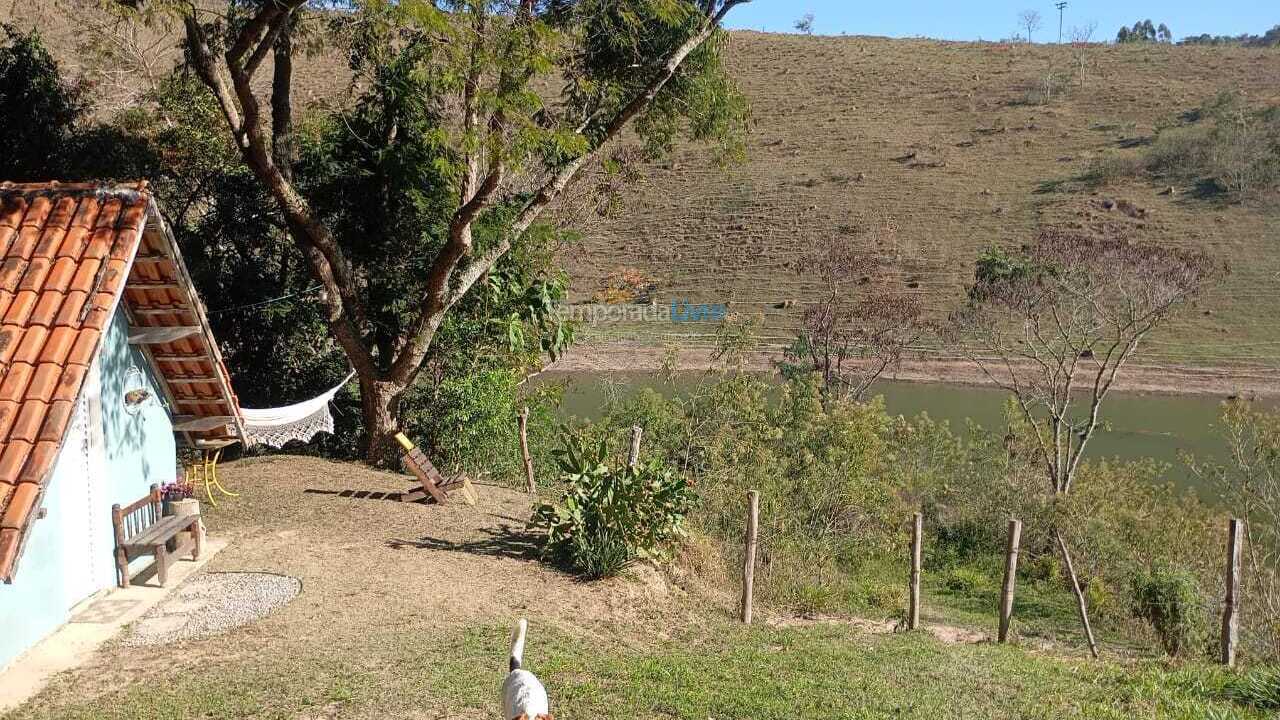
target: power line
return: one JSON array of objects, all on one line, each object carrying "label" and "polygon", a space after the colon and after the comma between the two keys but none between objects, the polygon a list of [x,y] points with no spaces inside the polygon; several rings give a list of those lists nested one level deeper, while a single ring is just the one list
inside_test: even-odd
[{"label": "power line", "polygon": [[214,315],[243,310],[258,308],[284,301],[296,297],[309,294],[318,290],[322,287],[319,283],[300,291],[261,301],[243,305],[207,311],[207,315]]},{"label": "power line", "polygon": [[1063,21],[1064,11],[1068,4],[1069,3],[1064,0],[1055,3],[1055,7],[1059,10],[1060,15],[1059,34],[1059,39],[1058,44],[1061,45],[1063,41]]}]

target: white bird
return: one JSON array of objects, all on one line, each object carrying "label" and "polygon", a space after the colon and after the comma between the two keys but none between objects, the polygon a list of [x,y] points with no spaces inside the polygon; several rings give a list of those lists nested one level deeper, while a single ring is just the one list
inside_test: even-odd
[{"label": "white bird", "polygon": [[510,647],[509,662],[509,672],[502,686],[503,718],[507,720],[554,720],[549,710],[549,699],[544,686],[532,672],[522,669],[523,653],[528,622],[522,617],[514,628]]}]

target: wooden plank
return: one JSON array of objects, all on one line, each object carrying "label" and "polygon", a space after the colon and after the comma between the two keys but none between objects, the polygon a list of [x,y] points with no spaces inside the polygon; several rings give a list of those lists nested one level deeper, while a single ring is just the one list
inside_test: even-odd
[{"label": "wooden plank", "polygon": [[156,362],[190,362],[211,361],[210,355],[203,353],[181,355],[175,354],[153,354],[153,360]]},{"label": "wooden plank", "polygon": [[177,290],[181,287],[177,282],[171,281],[131,281],[126,282],[126,289],[139,290]]},{"label": "wooden plank", "polygon": [[168,326],[166,327],[141,327],[129,328],[128,343],[134,345],[165,344],[202,333],[202,328],[198,326]]},{"label": "wooden plank", "polygon": [[184,376],[180,377],[164,377],[165,381],[171,384],[189,384],[217,382],[219,378],[212,376]]},{"label": "wooden plank", "polygon": [[152,306],[150,307],[136,307],[131,310],[132,314],[139,316],[153,316],[194,312],[191,308],[184,306]]},{"label": "wooden plank", "polygon": [[126,547],[141,548],[153,546],[158,543],[165,542],[186,529],[190,524],[189,518],[184,518],[175,516],[163,517],[157,522],[142,530],[139,534],[126,539],[125,543]]},{"label": "wooden plank", "polygon": [[204,416],[180,415],[173,417],[173,429],[177,431],[208,431],[222,428],[235,421],[235,417],[230,415]]},{"label": "wooden plank", "polygon": [[174,402],[179,405],[194,405],[217,404],[221,404],[225,405],[225,399],[219,396],[214,396],[210,397],[178,398]]}]

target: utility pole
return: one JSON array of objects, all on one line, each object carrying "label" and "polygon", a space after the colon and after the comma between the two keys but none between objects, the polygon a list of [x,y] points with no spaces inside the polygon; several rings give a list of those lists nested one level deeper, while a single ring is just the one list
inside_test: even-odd
[{"label": "utility pole", "polygon": [[1065,0],[1061,0],[1054,5],[1059,11],[1060,15],[1059,38],[1059,45],[1061,45],[1063,41],[1063,21],[1064,11],[1068,4]]}]

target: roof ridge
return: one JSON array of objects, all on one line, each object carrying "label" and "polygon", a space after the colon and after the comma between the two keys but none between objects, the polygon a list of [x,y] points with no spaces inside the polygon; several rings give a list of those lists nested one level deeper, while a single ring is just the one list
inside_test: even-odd
[{"label": "roof ridge", "polygon": [[151,194],[150,182],[146,178],[133,181],[123,182],[93,181],[89,182],[72,182],[66,183],[57,181],[20,183],[9,181],[0,182],[0,195],[6,198],[17,196],[25,198],[56,194],[60,196],[91,194],[100,199],[107,197],[115,197],[133,202],[139,199],[148,199]]}]

